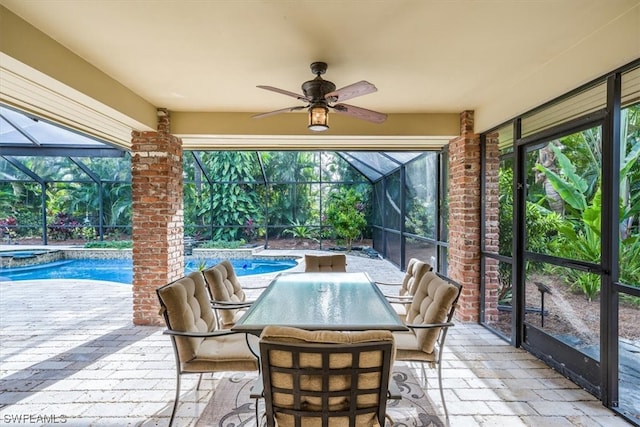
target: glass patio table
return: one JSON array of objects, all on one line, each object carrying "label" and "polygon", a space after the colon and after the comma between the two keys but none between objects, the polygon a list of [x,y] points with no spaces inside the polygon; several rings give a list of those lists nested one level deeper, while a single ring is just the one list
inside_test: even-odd
[{"label": "glass patio table", "polygon": [[270,325],[291,326],[309,330],[340,330],[351,331],[376,329],[381,330],[408,330],[377,286],[366,273],[312,272],[314,273],[282,273],[276,277],[231,330],[259,335],[265,326]]}]

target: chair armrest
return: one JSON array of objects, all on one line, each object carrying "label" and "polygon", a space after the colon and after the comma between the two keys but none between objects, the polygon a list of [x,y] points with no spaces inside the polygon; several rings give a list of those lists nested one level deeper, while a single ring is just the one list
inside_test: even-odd
[{"label": "chair armrest", "polygon": [[455,326],[456,325],[452,322],[448,322],[444,323],[422,324],[408,324],[404,325],[411,329],[428,329],[439,328],[441,327],[446,328]]},{"label": "chair armrest", "polygon": [[270,285],[266,284],[268,285],[249,286],[242,285],[243,290],[254,290],[261,289],[265,289]]},{"label": "chair armrest", "polygon": [[402,283],[395,283],[397,282],[391,283],[375,281],[374,283],[377,285],[388,286],[402,286]]},{"label": "chair armrest", "polygon": [[409,296],[409,295],[405,296],[397,295],[392,295],[384,294],[385,298],[390,302],[392,303],[409,304],[413,301],[413,296]]},{"label": "chair armrest", "polygon": [[229,335],[242,333],[244,332],[240,332],[228,330],[219,330],[208,332],[197,332],[177,331],[168,329],[163,331],[163,334],[167,335],[188,337],[201,338]]},{"label": "chair armrest", "polygon": [[384,294],[383,292],[383,294],[386,298],[401,299],[412,299],[415,298],[411,295],[407,295],[391,294]]},{"label": "chair armrest", "polygon": [[212,300],[211,303],[213,309],[226,310],[238,309],[245,308],[249,308],[253,302],[238,302],[220,301]]}]

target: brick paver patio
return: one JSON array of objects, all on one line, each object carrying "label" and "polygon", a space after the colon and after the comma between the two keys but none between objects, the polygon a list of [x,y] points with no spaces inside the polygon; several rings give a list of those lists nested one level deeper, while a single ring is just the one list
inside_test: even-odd
[{"label": "brick paver patio", "polygon": [[[131,286],[116,283],[74,280],[0,282],[0,425],[133,426],[167,426],[175,388],[175,367],[169,338],[163,335],[161,327],[133,326]],[[524,351],[513,348],[480,325],[458,323],[449,335],[443,375],[452,426],[625,426],[629,424],[601,405],[599,401]],[[206,377],[199,391],[194,390],[198,375],[183,376],[181,404],[175,426],[193,426],[212,395],[216,381]],[[386,261],[353,256],[348,256],[348,271],[368,271],[374,280],[386,281],[402,279],[403,273]],[[440,403],[435,372],[429,371],[430,397],[439,411]],[[267,283],[273,275],[241,277],[246,286]]]}]

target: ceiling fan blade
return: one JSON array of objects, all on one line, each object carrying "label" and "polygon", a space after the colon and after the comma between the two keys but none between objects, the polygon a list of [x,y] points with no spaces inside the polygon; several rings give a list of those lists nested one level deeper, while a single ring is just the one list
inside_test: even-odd
[{"label": "ceiling fan blade", "polygon": [[337,113],[346,115],[365,120],[371,122],[379,124],[384,122],[387,118],[387,114],[382,113],[367,109],[346,104],[337,104],[332,107]]},{"label": "ceiling fan blade", "polygon": [[303,95],[302,95],[282,89],[277,88],[275,87],[262,85],[258,85],[257,87],[263,89],[272,91],[278,93],[293,97],[297,99],[305,101],[310,102],[310,99],[309,99]]},{"label": "ceiling fan blade", "polygon": [[264,113],[257,114],[252,116],[252,118],[262,118],[281,113],[295,111],[303,109],[308,108],[308,106],[296,106],[292,107],[289,107]]},{"label": "ceiling fan blade", "polygon": [[332,92],[325,94],[325,98],[330,102],[341,102],[353,98],[375,92],[378,90],[373,84],[363,80],[344,87],[336,90]]}]

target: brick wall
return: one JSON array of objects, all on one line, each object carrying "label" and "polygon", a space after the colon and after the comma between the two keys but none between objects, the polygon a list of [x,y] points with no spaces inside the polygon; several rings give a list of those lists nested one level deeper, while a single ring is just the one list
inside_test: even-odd
[{"label": "brick wall", "polygon": [[459,307],[456,316],[460,321],[477,322],[479,318],[480,308],[480,215],[481,154],[479,136],[474,133],[474,119],[472,111],[465,111],[460,114],[461,132],[459,137],[450,141],[449,150],[449,276],[463,285],[463,289],[459,302]]},{"label": "brick wall", "polygon": [[[484,152],[485,162],[484,176],[485,184],[485,198],[483,201],[485,216],[485,229],[484,240],[486,252],[499,253],[499,176],[500,156],[498,144],[499,140],[499,135],[495,133],[486,136]],[[499,288],[498,273],[499,261],[493,258],[486,258],[484,262],[484,296],[485,300],[484,313],[484,321],[491,323],[498,321],[498,294]]]},{"label": "brick wall", "polygon": [[155,289],[182,276],[184,272],[183,249],[183,228],[182,141],[170,134],[170,118],[167,110],[158,110],[158,132],[132,132],[131,162],[132,166],[133,232],[133,323],[137,325],[158,325],[164,323],[158,313],[159,304]]}]

